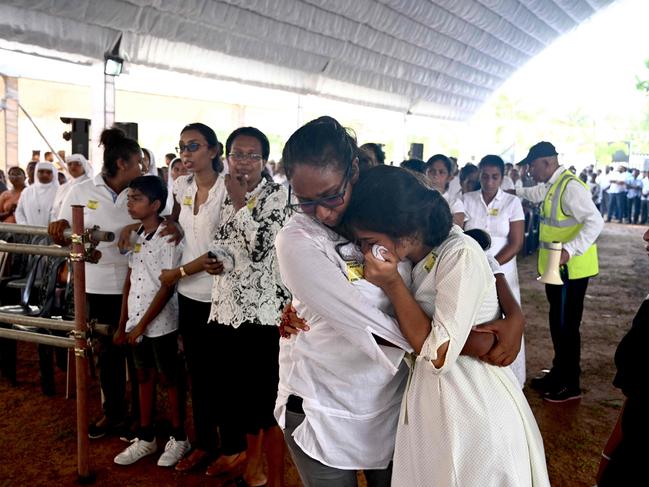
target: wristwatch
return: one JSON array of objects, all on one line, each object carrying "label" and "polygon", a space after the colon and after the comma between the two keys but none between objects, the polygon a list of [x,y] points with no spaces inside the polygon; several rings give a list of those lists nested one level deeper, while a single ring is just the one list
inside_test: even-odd
[{"label": "wristwatch", "polygon": [[181,277],[182,278],[186,277],[187,275],[187,274],[183,266],[180,266],[179,269]]}]

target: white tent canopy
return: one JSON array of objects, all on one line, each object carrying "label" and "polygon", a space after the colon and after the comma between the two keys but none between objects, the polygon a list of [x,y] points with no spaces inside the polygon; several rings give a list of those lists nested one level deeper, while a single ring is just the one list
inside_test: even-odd
[{"label": "white tent canopy", "polygon": [[0,0],[0,39],[74,55],[81,61],[97,62],[123,32],[121,51],[131,63],[308,94],[420,115],[463,121],[475,112],[491,93],[534,55],[614,0],[204,0]]}]

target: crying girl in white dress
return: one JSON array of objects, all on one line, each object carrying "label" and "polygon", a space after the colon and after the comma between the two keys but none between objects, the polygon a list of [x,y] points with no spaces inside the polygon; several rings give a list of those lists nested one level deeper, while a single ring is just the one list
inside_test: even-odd
[{"label": "crying girl in white dress", "polygon": [[[492,319],[500,314],[494,278],[485,256],[477,243],[452,224],[448,206],[436,191],[431,191],[412,174],[398,168],[384,166],[372,170],[355,186],[352,200],[345,216],[365,252],[364,277],[381,287],[392,302],[402,332],[415,351],[410,357],[411,376],[402,403],[395,450],[392,484],[397,487],[406,486],[478,487],[489,486],[508,487],[549,486],[542,439],[529,405],[508,368],[496,367],[460,353],[474,324]],[[403,281],[396,269],[397,263],[408,258],[414,263],[411,287]],[[382,261],[373,256],[370,249],[376,243],[387,248]]]}]

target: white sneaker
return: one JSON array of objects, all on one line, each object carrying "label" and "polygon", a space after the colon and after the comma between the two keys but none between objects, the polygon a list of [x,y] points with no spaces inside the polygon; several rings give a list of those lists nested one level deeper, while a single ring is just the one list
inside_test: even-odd
[{"label": "white sneaker", "polygon": [[135,438],[131,441],[131,445],[124,450],[114,458],[114,463],[121,465],[131,465],[144,457],[152,454],[157,451],[157,443],[155,439],[149,442]]},{"label": "white sneaker", "polygon": [[163,467],[171,467],[175,465],[184,457],[191,447],[188,440],[178,441],[172,436],[171,436],[165,447],[165,450],[158,460],[157,465]]}]

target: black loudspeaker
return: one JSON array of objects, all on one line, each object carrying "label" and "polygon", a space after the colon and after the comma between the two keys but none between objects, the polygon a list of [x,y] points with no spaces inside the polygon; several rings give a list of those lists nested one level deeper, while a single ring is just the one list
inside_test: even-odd
[{"label": "black loudspeaker", "polygon": [[77,153],[82,154],[87,158],[89,157],[89,129],[91,121],[89,119],[75,118],[60,117],[62,122],[71,125],[71,130],[63,133],[64,140],[71,141],[71,154]]},{"label": "black loudspeaker", "polygon": [[120,129],[125,132],[126,136],[138,142],[138,124],[130,122],[116,122],[113,126]]},{"label": "black loudspeaker", "polygon": [[409,154],[409,158],[423,160],[423,151],[424,145],[421,143],[411,143],[410,148]]}]

